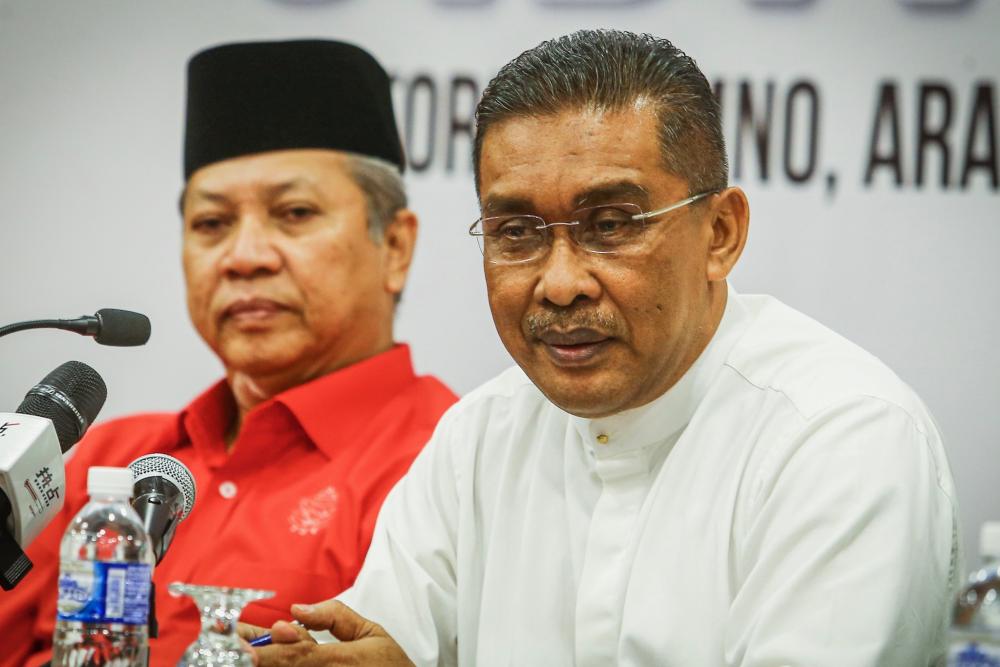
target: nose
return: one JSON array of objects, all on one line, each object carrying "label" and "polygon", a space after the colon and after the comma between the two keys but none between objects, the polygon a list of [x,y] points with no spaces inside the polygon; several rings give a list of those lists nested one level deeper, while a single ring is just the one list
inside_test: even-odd
[{"label": "nose", "polygon": [[257,276],[276,273],[282,267],[282,257],[276,246],[271,232],[267,226],[266,220],[251,214],[242,214],[238,220],[231,236],[229,245],[221,261],[220,269],[232,278],[249,278]]},{"label": "nose", "polygon": [[551,247],[541,266],[541,277],[535,287],[535,299],[540,302],[547,302],[560,307],[567,307],[579,300],[599,300],[602,289],[600,283],[591,271],[584,252],[572,241],[567,233],[556,233],[553,237]]}]

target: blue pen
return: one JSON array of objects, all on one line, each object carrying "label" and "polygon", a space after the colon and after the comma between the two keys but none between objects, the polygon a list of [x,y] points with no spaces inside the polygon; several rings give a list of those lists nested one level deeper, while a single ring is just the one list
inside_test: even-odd
[{"label": "blue pen", "polygon": [[[252,647],[259,647],[266,646],[272,644],[272,637],[270,633],[266,633],[250,641],[249,644]],[[294,620],[289,622],[297,626],[302,625],[297,621]]]},{"label": "blue pen", "polygon": [[272,638],[270,633],[267,633],[256,638],[250,641],[249,644],[252,647],[260,647],[270,645],[272,642]]}]

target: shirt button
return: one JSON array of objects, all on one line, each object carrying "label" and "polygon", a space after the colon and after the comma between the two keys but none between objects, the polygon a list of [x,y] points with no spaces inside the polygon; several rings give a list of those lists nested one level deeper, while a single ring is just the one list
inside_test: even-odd
[{"label": "shirt button", "polygon": [[599,444],[604,445],[608,444],[610,437],[606,434],[600,434],[596,436],[596,440]]},{"label": "shirt button", "polygon": [[219,493],[223,498],[230,499],[234,498],[237,494],[237,487],[235,483],[231,481],[224,481],[219,486]]}]

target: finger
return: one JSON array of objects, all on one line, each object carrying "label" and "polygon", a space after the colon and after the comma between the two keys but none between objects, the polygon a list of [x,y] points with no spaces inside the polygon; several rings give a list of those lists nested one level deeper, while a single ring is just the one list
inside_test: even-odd
[{"label": "finger", "polygon": [[318,604],[312,605],[296,604],[291,607],[292,615],[305,627],[314,630],[328,630],[338,639],[342,641],[352,641],[378,633],[381,628],[358,614],[349,607],[336,600],[329,600]]},{"label": "finger", "polygon": [[316,645],[302,642],[294,644],[274,644],[256,649],[260,658],[260,667],[286,667],[292,665],[296,667],[332,667],[336,665],[378,665],[382,667],[413,667],[413,664],[390,638],[380,638],[366,639],[359,642]]},{"label": "finger", "polygon": [[290,623],[286,621],[278,621],[273,624],[271,631],[272,641],[275,643],[292,643],[300,641],[308,641],[315,644],[315,641],[309,633],[302,625]]},{"label": "finger", "polygon": [[242,639],[250,641],[269,632],[268,629],[244,623],[237,623],[237,633]]},{"label": "finger", "polygon": [[259,667],[259,658],[254,650],[246,640],[240,637],[239,641],[244,652],[251,657],[252,662],[254,667]]}]

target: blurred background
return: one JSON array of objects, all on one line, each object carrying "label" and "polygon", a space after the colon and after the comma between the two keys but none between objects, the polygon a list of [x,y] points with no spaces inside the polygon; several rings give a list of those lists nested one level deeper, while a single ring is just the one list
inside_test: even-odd
[{"label": "blurred background", "polygon": [[238,1],[0,0],[0,322],[91,314],[101,306],[135,309],[151,317],[154,335],[146,347],[115,350],[65,332],[24,332],[0,340],[0,410],[15,410],[25,391],[65,359],[79,359],[97,368],[110,388],[102,419],[139,411],[177,410],[222,374],[220,365],[195,334],[187,318],[179,256],[182,133],[186,58],[206,46],[233,40],[328,37],[352,41],[372,51],[392,74],[397,115],[408,155],[407,187],[422,224],[415,265],[398,316],[398,339],[411,343],[418,372],[436,374],[463,394],[511,363],[494,330],[487,306],[478,250],[465,231],[478,214],[471,178],[472,113],[482,87],[503,63],[544,39],[585,27],[617,27],[668,37],[697,60],[721,96],[734,183],[746,188],[753,210],[749,245],[731,282],[742,293],[771,293],[861,345],[888,363],[926,401],[943,431],[958,487],[969,564],[976,561],[978,524],[1000,517],[1000,229],[998,110],[1000,3],[995,0],[244,0]]}]

